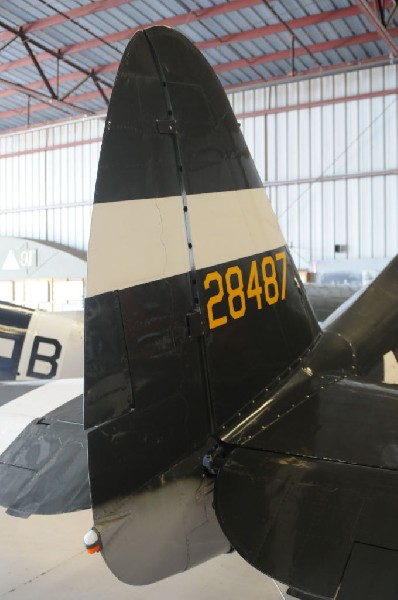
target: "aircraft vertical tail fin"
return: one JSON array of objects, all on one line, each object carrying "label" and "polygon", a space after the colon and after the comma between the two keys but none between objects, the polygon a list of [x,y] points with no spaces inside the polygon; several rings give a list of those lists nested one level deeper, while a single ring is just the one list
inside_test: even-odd
[{"label": "aircraft vertical tail fin", "polygon": [[[125,52],[115,84],[106,122],[97,179],[88,262],[88,309],[108,300],[106,294],[117,292],[118,300],[107,315],[114,313],[115,331],[100,332],[105,326],[94,327],[98,333],[107,337],[109,351],[108,362],[112,362],[117,354],[123,355],[126,367],[125,388],[133,386],[123,407],[127,410],[145,394],[152,395],[153,351],[162,366],[166,363],[156,349],[146,347],[149,333],[162,339],[166,332],[152,320],[165,318],[170,337],[170,311],[178,310],[179,330],[174,332],[173,339],[191,340],[190,344],[204,347],[199,353],[208,383],[205,393],[210,395],[218,425],[258,393],[306,350],[318,333],[318,327],[306,300],[298,275],[238,124],[218,79],[202,55],[180,33],[159,26],[136,34]],[[91,403],[91,383],[89,381],[86,414],[88,426],[103,418],[97,398]],[[157,370],[158,387],[169,386],[170,370]],[[179,290],[184,291],[184,306],[177,307],[167,301]],[[115,397],[109,398],[109,417],[115,416]],[[125,307],[123,298],[131,294],[138,299]],[[88,338],[94,329],[88,320]],[[109,339],[110,334],[115,338],[116,349]],[[132,324],[127,333],[126,320]],[[126,336],[122,345],[122,330]]]},{"label": "aircraft vertical tail fin", "polygon": [[[218,435],[225,422],[264,390],[268,384],[301,357],[316,339],[319,328],[307,301],[296,270],[231,107],[214,72],[199,51],[179,33],[161,26],[136,33],[126,49],[114,86],[106,122],[98,170],[89,249],[85,332],[85,425],[89,430],[89,465],[95,520],[105,536],[104,515],[121,515],[114,498],[127,498],[148,484],[156,488],[172,467],[198,452],[194,472],[201,473],[201,451]],[[133,577],[130,569],[125,569],[119,577]]]}]

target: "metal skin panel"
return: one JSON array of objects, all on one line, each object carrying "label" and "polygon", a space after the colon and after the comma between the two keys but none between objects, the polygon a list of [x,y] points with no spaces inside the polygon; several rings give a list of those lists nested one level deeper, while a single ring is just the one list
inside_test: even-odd
[{"label": "metal skin panel", "polygon": [[162,86],[153,57],[144,32],[138,32],[127,48],[115,81],[107,116],[98,168],[94,202],[109,202],[130,199],[155,198],[161,196],[172,196],[180,194],[178,174],[175,164],[173,139],[167,135],[159,135],[156,120],[167,120],[169,116],[164,101]]},{"label": "metal skin panel", "polygon": [[[206,307],[204,311],[206,353],[212,402],[217,429],[221,426],[248,403],[252,402],[255,398],[304,353],[318,335],[318,329],[287,247],[282,247],[269,252],[214,266],[212,270],[202,270],[197,273],[199,285],[201,306]],[[229,269],[233,270],[231,277],[231,290],[236,290],[239,286],[236,266],[242,273],[242,281],[247,290],[253,261],[260,265],[263,259],[273,259],[282,252],[286,254],[287,260],[285,276],[286,280],[285,298],[283,300],[281,288],[278,302],[268,304],[261,289],[261,296],[243,297],[233,292],[228,293],[227,284],[223,286],[224,296],[209,309],[209,301],[219,290],[218,282],[213,280],[207,291],[204,284],[209,272],[220,273],[225,279]],[[276,270],[276,281],[281,282],[283,278],[283,261],[275,260]],[[217,323],[226,318],[225,323],[211,329],[211,316]],[[271,299],[276,291],[272,283],[269,292]],[[242,312],[242,300],[244,304],[244,315],[237,317]],[[257,301],[261,297],[261,310]]]},{"label": "metal skin panel", "polygon": [[[225,102],[225,93],[202,54],[184,37],[163,27],[155,27],[136,34],[126,48],[114,85],[103,138],[94,201],[100,202],[173,196],[181,194],[179,170],[183,171],[186,194],[190,194],[263,187],[230,105]],[[173,128],[176,122],[179,136],[181,164],[176,165],[173,136],[168,135],[168,126]]]},{"label": "metal skin panel", "polygon": [[308,399],[317,394],[326,386],[330,385],[352,374],[352,354],[350,346],[344,338],[335,334],[328,333],[320,336],[309,350],[276,378],[266,389],[249,403],[242,407],[239,414],[235,415],[222,426],[221,441],[229,446],[244,445],[252,440],[253,436],[267,429],[293,411]]},{"label": "metal skin panel", "polygon": [[[135,405],[132,394],[129,368],[126,353],[123,326],[121,319],[120,306],[118,294],[114,292],[85,299],[84,380],[85,391],[84,398],[84,424],[85,428],[91,427],[130,410]],[[112,396],[112,403],[108,400]]]},{"label": "metal skin panel", "polygon": [[[241,555],[253,565],[314,598],[334,598],[344,573],[354,542],[360,542],[398,550],[398,521],[396,515],[396,502],[398,491],[398,471],[384,470],[270,452],[260,452],[242,448],[234,449],[217,478],[215,494],[216,513],[231,543]],[[396,581],[389,590],[389,597],[397,597]],[[384,589],[383,580],[378,576],[379,590]]]},{"label": "metal skin panel", "polygon": [[[351,306],[359,294],[363,293],[363,289],[354,286],[342,285],[334,285],[308,284],[304,286],[309,301],[319,322],[328,329],[331,324],[346,310]],[[380,358],[372,358],[372,362],[371,366],[366,368],[362,366],[360,375],[373,382],[398,383],[397,374],[397,365],[398,345],[396,347],[382,355],[383,348],[379,349],[380,354]],[[392,302],[392,306],[389,306],[386,311],[387,318],[391,318],[391,323],[394,328],[395,323],[394,318],[395,312],[394,301],[395,295],[390,295]],[[391,340],[387,342],[386,348],[390,348],[396,341],[394,330],[387,327],[383,333],[392,331]],[[356,321],[357,328],[368,321],[361,318]],[[368,343],[368,337],[366,337],[364,344],[371,347],[374,354],[374,346]],[[386,287],[383,285],[378,288],[382,290]],[[368,336],[368,331],[366,331],[366,336]]]},{"label": "metal skin panel", "polygon": [[188,273],[119,291],[120,304],[131,376],[131,381],[136,409],[147,410],[169,398],[171,402],[190,403],[184,410],[188,419],[187,428],[191,433],[193,446],[203,441],[209,428],[206,404],[199,400],[203,389],[199,340],[187,337],[187,315],[192,309],[192,298]]},{"label": "metal skin panel", "polygon": [[87,471],[87,436],[82,425],[82,397],[81,395],[31,423],[22,432],[0,457],[0,504],[6,507],[9,514],[26,517],[33,513],[38,514],[55,514],[90,508],[90,498]]},{"label": "metal skin panel", "polygon": [[373,546],[355,542],[344,576],[342,583],[337,596],[337,600],[372,600],[378,597],[383,598],[383,600],[396,600],[396,594],[395,590],[398,588],[398,551],[387,548],[377,548]]},{"label": "metal skin panel", "polygon": [[[207,440],[203,433],[203,417],[197,409],[191,410],[189,402],[193,398],[186,398],[181,395],[175,394],[171,396],[160,396],[157,402],[153,401],[147,408],[141,408],[103,424],[99,429],[89,431],[89,466],[92,500],[94,509],[103,502],[137,490],[155,476],[166,471],[181,457],[188,452],[192,452],[198,444],[198,438],[203,443]],[[196,415],[199,421],[194,421]],[[198,436],[202,432],[202,439]]]},{"label": "metal skin panel", "polygon": [[276,401],[277,393],[270,399],[267,407],[238,432],[237,428],[225,436],[230,444],[238,443],[246,448],[275,452],[281,454],[309,457],[388,469],[396,469],[398,465],[396,451],[398,444],[398,431],[391,425],[397,417],[397,386],[365,383],[362,379],[338,379],[333,376],[311,376],[292,394],[285,384],[280,391],[280,395],[291,396],[297,403],[283,412],[282,403],[280,398],[278,410],[281,414],[276,415],[270,406]]},{"label": "metal skin panel", "polygon": [[[210,558],[229,551],[231,546],[222,532],[215,515],[213,505],[213,479],[203,476],[202,458],[212,443],[210,439],[204,445],[168,469],[151,478],[139,489],[129,493],[112,496],[110,500],[94,504],[93,508],[96,528],[100,533],[103,546],[102,555],[111,571],[125,583],[136,585],[149,584],[174,574],[188,569]],[[140,457],[143,465],[135,467],[144,473],[146,457],[144,451]],[[164,450],[160,447],[159,454]]]}]

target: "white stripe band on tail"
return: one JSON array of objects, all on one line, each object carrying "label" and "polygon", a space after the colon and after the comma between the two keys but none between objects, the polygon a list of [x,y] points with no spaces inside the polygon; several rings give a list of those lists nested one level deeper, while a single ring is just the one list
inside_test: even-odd
[{"label": "white stripe band on tail", "polygon": [[34,420],[42,417],[83,393],[83,381],[80,377],[79,379],[59,380],[46,384],[38,386],[37,388],[26,393],[12,401],[0,406],[0,453],[1,455],[26,427]]},{"label": "white stripe band on tail", "polygon": [[[87,289],[87,296],[92,296],[110,291],[123,289],[189,272],[189,256],[187,234],[185,226],[183,206],[181,197],[174,196],[165,198],[100,203],[94,204],[89,249]],[[187,197],[189,221],[196,269],[201,269],[266,252],[285,245],[285,241],[264,189],[260,188],[192,195]]]},{"label": "white stripe band on tail", "polygon": [[169,277],[189,271],[189,264],[185,225],[181,196],[163,198],[125,201],[94,204],[92,219],[88,258],[87,297],[118,289],[124,289],[137,285]]},{"label": "white stripe band on tail", "polygon": [[266,252],[285,245],[285,241],[265,191],[261,188],[193,195],[188,197],[188,205],[196,269],[201,269]]}]

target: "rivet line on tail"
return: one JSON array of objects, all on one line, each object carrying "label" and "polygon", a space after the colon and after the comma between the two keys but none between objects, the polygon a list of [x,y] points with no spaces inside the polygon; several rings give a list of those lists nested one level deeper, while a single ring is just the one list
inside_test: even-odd
[{"label": "rivet line on tail", "polygon": [[196,276],[196,268],[193,250],[192,238],[187,198],[186,189],[184,178],[181,151],[178,136],[178,125],[174,118],[174,113],[165,75],[162,66],[148,36],[147,38],[163,87],[165,100],[169,119],[164,120],[160,119],[156,122],[159,133],[174,135],[174,144],[177,163],[178,175],[183,206],[185,224],[188,248],[189,260],[191,275],[191,286],[196,307],[199,303],[199,293]]},{"label": "rivet line on tail", "polygon": [[[190,283],[193,299],[193,312],[187,315],[187,329],[190,336],[199,338],[202,358],[202,369],[208,407],[209,425],[212,432],[216,431],[216,422],[213,403],[211,399],[211,391],[207,366],[206,349],[202,335],[203,331],[203,323],[201,315],[199,289],[197,281],[197,273],[194,255],[190,220],[188,206],[186,189],[183,170],[182,157],[178,134],[178,125],[174,118],[174,113],[166,78],[160,61],[149,37],[144,31],[162,83],[164,92],[164,96],[169,117],[169,131],[173,136],[178,172],[178,177],[180,188],[184,214],[184,220],[187,239],[190,270]],[[164,131],[164,126],[161,120],[161,129]],[[157,124],[159,131],[159,120]]]}]

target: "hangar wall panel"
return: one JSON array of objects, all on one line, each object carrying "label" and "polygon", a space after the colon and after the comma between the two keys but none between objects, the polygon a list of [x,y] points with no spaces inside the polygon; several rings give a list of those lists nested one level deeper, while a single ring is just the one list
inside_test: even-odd
[{"label": "hangar wall panel", "polygon": [[98,118],[0,136],[0,235],[33,238],[62,244],[78,250],[86,250],[88,242],[91,214],[91,207],[104,120]]},{"label": "hangar wall panel", "polygon": [[[241,123],[243,131],[295,259],[302,268],[307,268],[315,261],[338,258],[363,259],[391,257],[398,252],[397,194],[398,190],[398,139],[397,66],[391,65],[258,89],[231,93],[231,103]],[[336,247],[344,248],[344,252],[336,252]]]}]

